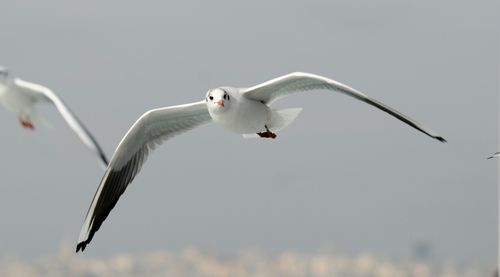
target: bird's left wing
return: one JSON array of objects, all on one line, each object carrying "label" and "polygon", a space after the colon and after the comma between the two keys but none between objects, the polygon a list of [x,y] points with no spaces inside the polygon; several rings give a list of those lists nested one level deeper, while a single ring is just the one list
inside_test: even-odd
[{"label": "bird's left wing", "polygon": [[336,91],[348,95],[373,106],[395,117],[423,133],[442,142],[447,142],[444,138],[438,135],[426,128],[416,121],[379,101],[368,96],[344,84],[328,78],[308,73],[299,72],[295,72],[271,80],[255,86],[241,89],[242,96],[255,100],[260,101],[264,103],[269,104],[280,98],[296,92],[313,90],[318,89],[324,89]]},{"label": "bird's left wing", "polygon": [[16,85],[26,93],[30,94],[33,99],[38,100],[46,100],[54,104],[59,112],[70,127],[76,134],[84,144],[88,148],[98,156],[104,168],[106,168],[108,164],[107,157],[95,138],[85,126],[71,111],[59,97],[50,89],[40,85],[19,79],[15,79]]},{"label": "bird's left wing", "polygon": [[94,235],[115,205],[121,195],[139,172],[150,151],[167,139],[187,131],[203,124],[212,121],[204,100],[195,103],[150,110],[140,117],[129,130],[118,146],[115,152],[95,194],[81,230],[77,246],[76,251],[84,250],[86,246],[92,239]]}]

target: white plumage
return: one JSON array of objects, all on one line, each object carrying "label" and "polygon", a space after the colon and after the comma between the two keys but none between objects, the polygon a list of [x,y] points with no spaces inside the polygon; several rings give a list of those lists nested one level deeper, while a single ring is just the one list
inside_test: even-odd
[{"label": "white plumage", "polygon": [[275,100],[295,92],[322,89],[330,90],[346,94],[373,106],[395,117],[432,138],[445,142],[444,138],[436,134],[410,118],[378,101],[348,86],[330,79],[316,75],[298,72],[289,74],[249,88],[220,87],[215,89],[209,90],[204,101],[152,110],[147,112],[134,123],[117,147],[95,194],[81,230],[76,251],[83,251],[129,184],[131,183],[143,164],[149,152],[162,142],[174,136],[206,123],[213,121],[234,132],[239,133],[247,137],[251,135],[269,138],[276,138],[275,131],[282,129],[292,122],[300,112],[301,108],[295,109],[273,110],[270,106]]},{"label": "white plumage", "polygon": [[41,120],[35,110],[35,105],[39,103],[50,103],[54,105],[60,113],[69,126],[76,134],[86,147],[92,151],[99,159],[105,169],[108,163],[106,156],[97,141],[81,122],[55,93],[48,88],[41,85],[25,81],[19,78],[11,76],[5,68],[0,67],[0,102],[7,110],[16,114],[20,123],[24,128],[33,129],[35,123]]}]

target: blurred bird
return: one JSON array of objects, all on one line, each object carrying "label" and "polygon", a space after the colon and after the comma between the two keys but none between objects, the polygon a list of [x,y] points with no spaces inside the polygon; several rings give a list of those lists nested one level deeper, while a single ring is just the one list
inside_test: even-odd
[{"label": "blurred bird", "polygon": [[88,148],[98,157],[101,164],[106,168],[109,163],[104,152],[92,135],[76,116],[70,110],[54,92],[47,88],[38,84],[28,82],[11,75],[5,67],[0,66],[0,103],[8,110],[15,113],[21,126],[26,129],[34,130],[36,122],[45,122],[35,111],[35,104],[42,103],[50,103],[54,105],[60,113],[69,126],[77,135],[87,148]]},{"label": "blurred bird", "polygon": [[500,152],[496,152],[496,153],[486,159],[490,159],[495,158],[500,156]]},{"label": "blurred bird", "polygon": [[355,98],[373,106],[393,116],[432,138],[446,143],[446,140],[410,118],[378,101],[348,86],[333,80],[313,74],[296,72],[286,75],[249,88],[219,87],[208,91],[204,100],[193,103],[150,110],[141,116],[131,127],[121,141],[115,151],[91,203],[79,236],[76,251],[84,250],[117,202],[119,198],[140,170],[148,155],[154,148],[166,140],[203,124],[213,121],[234,132],[241,134],[245,137],[258,137],[276,139],[276,132],[288,126],[299,114],[301,108],[276,110],[269,106],[278,99],[296,92],[323,89],[335,91]]}]

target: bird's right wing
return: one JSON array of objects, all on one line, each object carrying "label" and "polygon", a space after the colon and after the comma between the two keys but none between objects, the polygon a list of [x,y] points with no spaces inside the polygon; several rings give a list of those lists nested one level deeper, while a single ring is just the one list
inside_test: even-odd
[{"label": "bird's right wing", "polygon": [[176,135],[180,134],[210,121],[212,121],[204,100],[200,102],[151,110],[147,112],[139,118],[129,130],[118,146],[115,152],[95,194],[87,214],[80,233],[76,251],[84,250],[86,246],[92,239],[94,235],[115,205],[121,195],[139,172],[149,153],[153,149],[164,141]]}]

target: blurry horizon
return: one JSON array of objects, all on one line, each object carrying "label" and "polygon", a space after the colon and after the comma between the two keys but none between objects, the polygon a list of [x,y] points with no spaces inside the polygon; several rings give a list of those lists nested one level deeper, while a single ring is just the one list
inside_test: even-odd
[{"label": "blurry horizon", "polygon": [[110,256],[91,257],[75,255],[73,249],[73,241],[64,239],[55,253],[41,257],[31,261],[24,261],[12,257],[0,259],[0,276],[7,276],[116,276],[259,276],[346,276],[353,277],[360,276],[387,277],[408,276],[421,277],[438,276],[457,277],[461,276],[470,277],[494,276],[496,265],[493,261],[481,263],[457,263],[449,260],[441,261],[435,261],[430,258],[397,258],[371,254],[367,252],[352,254],[347,254],[331,249],[327,249],[312,251],[302,251],[286,250],[273,254],[267,254],[258,249],[253,248],[240,250],[232,255],[222,255],[209,249],[202,249],[192,246],[188,246],[178,251],[158,250],[133,253],[115,253]]},{"label": "blurry horizon", "polygon": [[[90,1],[74,3],[55,0],[40,2],[5,1],[0,22],[0,63],[21,79],[45,85],[57,93],[93,133],[109,157],[123,136],[140,115],[152,108],[200,101],[209,89],[220,86],[248,87],[294,71],[312,72],[345,83],[417,120],[449,141],[441,144],[369,105],[337,93],[321,91],[298,94],[276,102],[275,107],[305,108],[295,122],[278,134],[277,140],[245,139],[212,123],[167,141],[153,153],[83,253],[75,257],[107,257],[117,253],[136,253],[156,250],[177,251],[193,246],[229,255],[248,248],[257,248],[271,255],[290,250],[304,252],[333,248],[347,254],[370,253],[377,256],[405,259],[421,254],[437,261],[451,260],[456,263],[489,263],[497,258],[498,232],[498,160],[485,160],[499,149],[498,107],[499,49],[498,1],[367,1],[307,1],[234,3],[229,1],[167,3],[162,1]],[[86,212],[103,173],[94,156],[90,154],[51,106],[39,106],[39,111],[54,127],[29,132],[18,126],[16,116],[0,108],[0,123],[2,127],[0,199],[0,260],[10,257],[29,260],[56,253],[62,239],[70,236],[75,244]]]}]

